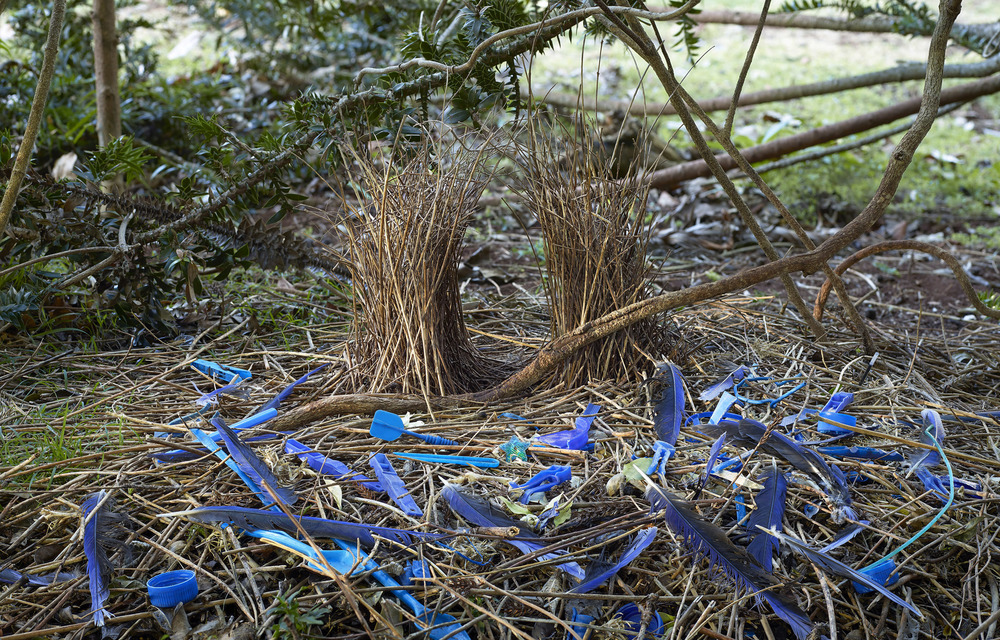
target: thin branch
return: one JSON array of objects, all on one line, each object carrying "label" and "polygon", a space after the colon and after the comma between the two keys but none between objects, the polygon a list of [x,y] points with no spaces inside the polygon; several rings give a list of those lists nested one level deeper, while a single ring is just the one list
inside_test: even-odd
[{"label": "thin branch", "polygon": [[[714,155],[686,105],[684,96],[691,97],[681,86],[673,72],[665,45],[654,22],[652,28],[659,42],[659,53],[656,46],[642,30],[636,28],[627,34],[618,27],[619,19],[615,16],[608,16],[605,25],[624,41],[636,43],[634,50],[649,64],[670,96],[670,100],[711,173],[718,181],[736,208],[744,224],[751,230],[755,239],[769,260],[775,261],[780,258],[745,201]],[[811,315],[795,284],[789,274],[778,274],[790,300],[817,339],[825,335],[825,330]],[[595,0],[599,6],[607,6],[600,0]]]},{"label": "thin branch", "polygon": [[26,174],[35,142],[38,134],[54,70],[66,7],[66,0],[54,0],[45,48],[42,68],[36,87],[25,131],[5,193],[0,205],[0,234],[1,236],[9,220],[23,180]]},{"label": "thin branch", "polygon": [[740,96],[753,59],[754,54],[758,45],[763,28],[765,20],[768,14],[771,0],[765,0],[749,47],[735,87],[723,130],[724,130],[726,137],[730,137],[732,131],[733,123]]},{"label": "thin branch", "polygon": [[[838,276],[844,273],[858,262],[868,257],[890,251],[905,250],[922,252],[938,258],[944,262],[952,271],[973,307],[983,315],[987,317],[1000,320],[1000,311],[989,307],[980,300],[969,278],[965,272],[959,260],[948,251],[938,246],[913,240],[900,240],[880,242],[865,248],[849,256],[836,267],[835,271]],[[814,308],[814,316],[818,319],[822,317],[831,286],[831,280],[827,279],[822,286],[817,296]]]},{"label": "thin branch", "polygon": [[[471,70],[481,55],[503,40],[535,32],[543,28],[562,25],[568,23],[576,24],[585,19],[602,13],[602,8],[590,7],[572,11],[526,25],[505,30],[487,38],[474,49],[467,61],[460,65],[449,65],[424,58],[414,58],[398,64],[384,67],[367,67],[360,70],[354,77],[355,86],[367,75],[383,75],[387,73],[396,73],[415,68],[425,68],[448,74],[463,74]],[[630,7],[614,7],[610,10],[614,13],[633,15],[651,20],[673,20],[685,14],[698,4],[701,0],[689,0],[681,8],[671,8],[669,12],[644,11]]]}]

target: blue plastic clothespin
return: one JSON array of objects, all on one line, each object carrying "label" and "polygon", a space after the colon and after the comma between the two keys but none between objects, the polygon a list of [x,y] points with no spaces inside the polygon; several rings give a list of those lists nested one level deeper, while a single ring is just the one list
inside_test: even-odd
[{"label": "blue plastic clothespin", "polygon": [[654,453],[646,472],[650,476],[659,473],[662,477],[666,477],[666,464],[675,452],[675,447],[664,441],[656,440],[653,445],[653,449]]},{"label": "blue plastic clothespin", "polygon": [[511,489],[520,489],[524,491],[519,500],[522,504],[527,504],[534,493],[543,493],[562,483],[569,481],[572,474],[570,465],[553,465],[537,474],[523,484],[510,483]]},{"label": "blue plastic clothespin", "polygon": [[602,406],[589,403],[583,415],[576,419],[574,429],[535,437],[536,442],[552,447],[570,450],[582,450],[586,447],[589,436],[589,430]]},{"label": "blue plastic clothespin", "polygon": [[369,462],[382,487],[393,501],[399,506],[406,515],[419,518],[423,516],[423,511],[415,502],[385,454],[379,453],[371,456]]}]

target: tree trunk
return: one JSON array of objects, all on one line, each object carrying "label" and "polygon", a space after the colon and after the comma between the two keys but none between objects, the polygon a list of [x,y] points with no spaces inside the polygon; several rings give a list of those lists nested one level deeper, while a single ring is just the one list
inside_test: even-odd
[{"label": "tree trunk", "polygon": [[118,61],[116,24],[114,0],[94,0],[93,20],[96,94],[97,102],[97,129],[99,145],[103,147],[113,140],[121,136],[121,122],[118,74]]}]

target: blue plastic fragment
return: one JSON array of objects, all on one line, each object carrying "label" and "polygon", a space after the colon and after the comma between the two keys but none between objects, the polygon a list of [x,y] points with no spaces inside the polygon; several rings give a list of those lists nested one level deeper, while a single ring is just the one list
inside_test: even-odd
[{"label": "blue plastic fragment", "polygon": [[854,427],[857,422],[855,417],[846,414],[822,410],[818,412],[819,420],[816,429],[821,433],[828,435],[847,435],[854,434],[852,430],[844,427]]},{"label": "blue plastic fragment", "polygon": [[423,510],[417,505],[385,454],[379,453],[371,456],[369,462],[382,487],[406,515],[413,517],[423,517]]},{"label": "blue plastic fragment", "polygon": [[835,392],[821,410],[822,412],[833,413],[840,413],[853,402],[854,394],[847,392]]},{"label": "blue plastic fragment", "polygon": [[[899,574],[896,570],[896,564],[892,558],[883,558],[883,559],[867,567],[861,569],[858,571],[876,582],[885,586],[890,586],[896,583],[899,578]],[[856,582],[852,582],[853,588],[857,593],[864,594],[872,592],[873,590]]]},{"label": "blue plastic fragment", "polygon": [[715,425],[726,415],[731,407],[739,402],[736,396],[725,391],[721,396],[716,408],[709,419],[709,423]]},{"label": "blue plastic fragment", "polygon": [[576,418],[574,429],[535,437],[535,441],[546,446],[570,450],[582,450],[586,447],[589,436],[589,430],[602,406],[589,403],[582,416]]},{"label": "blue plastic fragment", "polygon": [[572,473],[570,465],[553,465],[537,474],[523,484],[510,483],[511,489],[520,489],[524,491],[519,500],[523,504],[527,504],[534,493],[543,493],[558,485],[570,480]]},{"label": "blue plastic fragment", "polygon": [[400,584],[404,586],[408,586],[412,585],[414,580],[422,580],[431,577],[431,573],[429,568],[424,560],[411,560],[404,570],[399,579]]},{"label": "blue plastic fragment", "polygon": [[817,448],[817,451],[825,455],[841,458],[849,458],[880,461],[890,461],[895,462],[904,460],[904,456],[897,452],[887,451],[877,448],[858,446],[829,446]]},{"label": "blue plastic fragment", "polygon": [[646,472],[650,476],[659,473],[664,479],[666,475],[666,465],[669,460],[675,453],[675,447],[664,441],[656,440],[653,445],[653,449],[654,453]]},{"label": "blue plastic fragment", "polygon": [[469,465],[480,468],[494,468],[499,466],[499,461],[494,458],[455,455],[433,454],[407,453],[393,453],[392,455],[398,457],[422,462],[446,464]]},{"label": "blue plastic fragment", "polygon": [[514,458],[527,461],[527,450],[530,446],[530,442],[521,440],[516,436],[512,436],[507,442],[499,446],[499,449],[504,452],[507,462],[511,462]]},{"label": "blue plastic fragment", "polygon": [[571,613],[570,626],[571,631],[567,632],[566,640],[582,640],[588,629],[587,625],[591,624],[595,620],[595,616],[580,613],[576,608],[573,608]]},{"label": "blue plastic fragment", "polygon": [[737,524],[743,524],[747,516],[747,511],[744,497],[741,492],[737,492],[734,499],[737,513]]},{"label": "blue plastic fragment", "polygon": [[359,482],[365,489],[376,492],[383,492],[382,484],[352,470],[345,464],[315,451],[294,439],[290,438],[285,443],[285,453],[294,454],[309,465],[312,469],[318,473],[324,474]]},{"label": "blue plastic fragment", "polygon": [[522,421],[526,421],[528,419],[519,415],[509,412],[504,412],[499,415],[506,418]]}]

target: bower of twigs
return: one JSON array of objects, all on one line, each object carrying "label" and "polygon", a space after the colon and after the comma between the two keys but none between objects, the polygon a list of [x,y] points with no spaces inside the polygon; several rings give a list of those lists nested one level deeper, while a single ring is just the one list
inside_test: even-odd
[{"label": "bower of twigs", "polygon": [[[188,461],[156,465],[149,454],[181,446],[197,451],[185,427],[164,424],[196,409],[193,400],[212,383],[187,365],[197,356],[253,370],[248,400],[222,396],[220,412],[230,423],[249,414],[303,373],[322,362],[332,363],[281,405],[284,409],[351,385],[352,369],[340,358],[345,324],[311,325],[307,338],[289,344],[285,335],[244,336],[242,323],[214,342],[191,346],[180,343],[39,361],[28,342],[7,346],[21,364],[0,377],[6,459],[22,463],[0,469],[0,542],[2,566],[32,575],[67,570],[81,577],[41,588],[21,582],[0,586],[0,633],[5,639],[95,637],[80,533],[80,505],[87,494],[104,488],[131,521],[132,560],[114,556],[108,635],[124,638],[294,637],[277,631],[295,600],[300,611],[318,610],[323,624],[309,627],[302,637],[421,637],[392,597],[366,574],[332,580],[311,572],[292,555],[234,532],[159,515],[206,505],[261,506],[237,477],[214,456],[198,455]],[[594,452],[529,449],[528,461],[503,462],[496,470],[476,470],[395,461],[397,469],[426,516],[421,520],[404,517],[385,496],[368,493],[352,482],[317,475],[281,447],[285,434],[252,444],[283,481],[304,496],[294,507],[301,514],[427,531],[467,528],[439,497],[445,481],[487,498],[513,497],[508,482],[521,482],[552,464],[571,464],[574,482],[553,490],[572,502],[570,519],[541,536],[585,566],[597,559],[605,540],[655,525],[660,529],[653,545],[609,583],[584,596],[567,593],[574,583],[550,563],[522,553],[495,535],[460,534],[446,547],[427,544],[402,549],[381,543],[372,556],[394,576],[412,559],[425,558],[434,576],[408,589],[429,608],[453,615],[476,638],[565,638],[571,609],[593,613],[592,638],[621,638],[621,624],[611,614],[626,602],[665,616],[669,638],[789,638],[788,628],[686,548],[627,482],[612,496],[605,487],[634,457],[650,454],[652,386],[635,379],[542,390],[521,400],[489,406],[471,406],[417,416],[427,423],[421,430],[458,440],[463,446],[438,452],[502,456],[497,447],[516,434],[522,439],[567,428],[591,401],[603,407],[591,431]],[[695,398],[729,362],[756,363],[758,372],[774,378],[746,391],[762,398],[779,395],[783,379],[807,382],[802,389],[777,405],[752,405],[745,414],[770,424],[803,408],[820,408],[835,388],[856,394],[851,412],[863,432],[847,442],[910,451],[921,409],[937,408],[946,419],[945,449],[957,478],[982,484],[980,493],[959,492],[952,508],[898,558],[903,574],[895,590],[923,611],[924,620],[913,620],[880,596],[856,594],[847,581],[822,574],[786,551],[776,558],[775,572],[816,625],[835,623],[837,638],[996,638],[998,424],[973,412],[995,408],[1000,369],[996,365],[996,324],[971,322],[945,336],[923,329],[918,344],[908,326],[875,325],[882,355],[866,375],[869,358],[856,353],[852,336],[835,334],[822,346],[802,337],[801,327],[759,300],[733,299],[678,311],[665,322],[682,335],[677,364],[686,377],[689,411],[712,410]],[[869,480],[851,488],[857,510],[870,524],[835,554],[854,568],[870,563],[919,530],[942,506],[897,464],[830,461]],[[370,452],[431,451],[411,438],[385,443],[368,436],[369,417],[346,415],[302,426],[290,436],[363,472]],[[738,496],[752,509],[752,482],[770,459],[759,453],[730,482],[714,477],[695,505],[701,515],[739,536],[735,506]],[[819,548],[839,531],[815,488],[791,482],[784,528]],[[686,427],[662,483],[679,496],[691,498],[704,470],[709,442]],[[183,611],[156,613],[143,586],[156,573],[179,568],[196,570],[201,592]],[[529,307],[509,331],[522,343],[540,343],[547,333],[541,309]],[[63,425],[41,418],[58,405],[65,406]],[[806,440],[820,440],[813,421],[799,423]],[[58,450],[64,456],[39,465],[36,456]],[[803,513],[809,504],[820,508],[811,519]],[[86,409],[66,394],[86,396]],[[173,431],[177,439],[153,435]]]},{"label": "bower of twigs", "polygon": [[357,201],[348,205],[343,223],[347,235],[346,252],[352,275],[355,307],[353,338],[346,352],[356,369],[357,389],[442,394],[479,390],[498,379],[499,367],[472,344],[464,320],[457,272],[466,231],[487,179],[487,151],[460,151],[452,162],[436,162],[426,147],[418,150],[407,162],[382,162],[368,154],[354,154],[364,187]]},{"label": "bower of twigs", "polygon": [[[543,242],[543,282],[551,315],[550,324],[552,336],[559,337],[594,319],[648,297],[652,266],[646,259],[651,222],[645,218],[648,181],[636,176],[630,180],[613,179],[612,165],[626,164],[616,149],[605,149],[599,139],[588,145],[589,124],[581,123],[583,142],[558,149],[534,124],[518,160],[524,170],[523,198],[539,224]],[[633,375],[636,370],[650,369],[651,353],[659,353],[664,341],[653,320],[642,321],[578,351],[561,366],[557,376],[569,386],[582,384],[589,380]],[[642,170],[632,165],[633,174]]]}]

